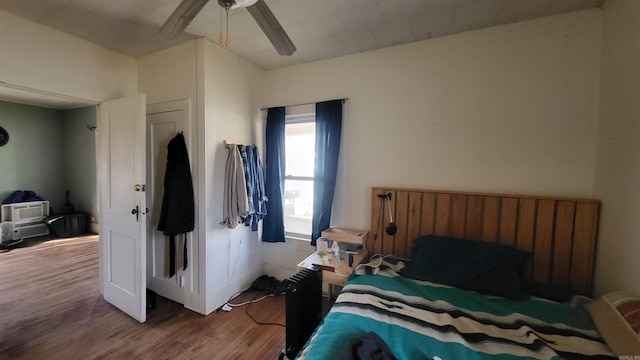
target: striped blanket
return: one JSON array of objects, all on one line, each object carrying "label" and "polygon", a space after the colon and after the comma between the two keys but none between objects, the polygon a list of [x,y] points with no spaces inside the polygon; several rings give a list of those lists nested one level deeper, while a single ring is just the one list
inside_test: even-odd
[{"label": "striped blanket", "polygon": [[335,359],[350,339],[371,331],[384,340],[398,359],[503,359],[615,359],[614,355],[605,344],[586,313],[569,306],[543,300],[532,300],[518,301],[485,296],[472,292],[433,283],[408,279],[388,270],[373,275],[352,276],[337,299],[335,304],[299,355],[298,359]]}]

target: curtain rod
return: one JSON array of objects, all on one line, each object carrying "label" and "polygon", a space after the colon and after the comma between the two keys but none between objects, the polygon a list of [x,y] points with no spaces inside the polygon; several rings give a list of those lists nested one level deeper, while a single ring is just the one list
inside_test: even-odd
[{"label": "curtain rod", "polygon": [[[288,107],[304,105],[315,104],[314,102],[309,102],[307,103],[302,103],[289,105],[285,105],[284,107]],[[346,97],[344,98],[334,99],[337,100],[342,100],[343,103],[349,100],[349,99],[350,98]],[[264,108],[264,107],[259,110],[265,111],[263,110],[268,110],[268,108]],[[325,101],[329,101],[331,100],[327,100]],[[321,102],[323,101],[318,101]]]}]

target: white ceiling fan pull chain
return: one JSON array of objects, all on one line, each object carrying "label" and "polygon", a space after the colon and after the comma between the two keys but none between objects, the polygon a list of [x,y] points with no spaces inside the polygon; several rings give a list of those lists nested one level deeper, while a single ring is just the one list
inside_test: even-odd
[{"label": "white ceiling fan pull chain", "polygon": [[222,30],[222,22],[223,18],[222,13],[222,7],[220,7],[219,15],[220,21],[219,39],[218,39],[220,44],[223,44],[224,40],[224,38]]},{"label": "white ceiling fan pull chain", "polygon": [[229,33],[229,6],[225,7],[226,13],[226,35],[225,46],[228,47],[230,46]]}]

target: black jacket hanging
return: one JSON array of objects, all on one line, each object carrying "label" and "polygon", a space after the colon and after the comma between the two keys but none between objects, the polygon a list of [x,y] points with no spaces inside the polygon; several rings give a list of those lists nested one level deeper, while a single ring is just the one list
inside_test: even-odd
[{"label": "black jacket hanging", "polygon": [[164,192],[160,217],[157,229],[170,238],[170,261],[170,276],[174,276],[176,272],[175,255],[175,236],[179,234],[185,234],[184,243],[184,260],[183,269],[186,270],[188,262],[187,255],[187,244],[186,233],[193,231],[195,217],[193,187],[188,154],[183,134],[179,133],[168,143],[168,149],[166,170],[164,180]]}]

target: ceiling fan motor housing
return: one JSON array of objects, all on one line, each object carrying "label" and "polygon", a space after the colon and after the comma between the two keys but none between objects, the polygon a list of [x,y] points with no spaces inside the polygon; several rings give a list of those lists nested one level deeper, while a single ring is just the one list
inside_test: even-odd
[{"label": "ceiling fan motor housing", "polygon": [[222,7],[226,9],[246,8],[256,3],[258,1],[256,0],[218,0],[218,4]]}]

